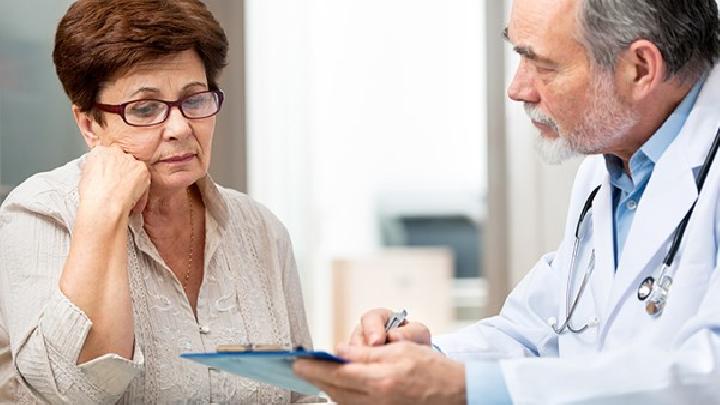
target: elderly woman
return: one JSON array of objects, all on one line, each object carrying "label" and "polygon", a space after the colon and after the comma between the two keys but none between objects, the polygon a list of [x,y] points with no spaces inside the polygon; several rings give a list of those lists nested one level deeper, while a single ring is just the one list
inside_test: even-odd
[{"label": "elderly woman", "polygon": [[215,121],[225,98],[216,81],[226,61],[227,41],[222,28],[199,0],[80,0],[73,4],[59,23],[53,56],[57,74],[72,103],[73,116],[91,152],[63,167],[33,176],[10,193],[0,212],[0,402],[22,400],[76,403],[153,403],[180,402],[289,403],[291,393],[194,364],[178,357],[181,352],[213,351],[220,344],[266,343],[287,346],[311,346],[298,279],[288,233],[271,213],[241,193],[217,186],[208,175]]}]

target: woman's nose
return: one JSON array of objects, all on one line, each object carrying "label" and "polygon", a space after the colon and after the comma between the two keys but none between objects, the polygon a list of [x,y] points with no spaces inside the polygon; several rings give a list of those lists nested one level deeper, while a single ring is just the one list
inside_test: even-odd
[{"label": "woman's nose", "polygon": [[172,107],[167,120],[164,125],[163,136],[166,140],[175,140],[189,135],[192,131],[189,123],[189,119],[185,118],[177,107]]}]

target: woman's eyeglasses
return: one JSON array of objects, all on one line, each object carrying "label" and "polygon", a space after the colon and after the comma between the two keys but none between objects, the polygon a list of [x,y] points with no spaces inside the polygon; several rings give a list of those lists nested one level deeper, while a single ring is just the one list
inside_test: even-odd
[{"label": "woman's eyeglasses", "polygon": [[195,93],[174,101],[169,101],[154,99],[145,99],[133,100],[119,105],[95,104],[95,107],[102,111],[120,115],[126,124],[137,127],[146,127],[161,124],[168,119],[172,107],[177,107],[185,118],[192,119],[208,118],[215,115],[220,111],[224,98],[223,90],[214,90]]}]

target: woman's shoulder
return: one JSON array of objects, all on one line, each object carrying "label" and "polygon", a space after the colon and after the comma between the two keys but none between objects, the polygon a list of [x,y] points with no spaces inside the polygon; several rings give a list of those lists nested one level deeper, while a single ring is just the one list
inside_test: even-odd
[{"label": "woman's shoulder", "polygon": [[0,212],[5,213],[9,211],[18,210],[57,217],[65,220],[70,207],[77,204],[77,193],[82,157],[52,170],[35,174],[21,183],[10,192],[0,208]]}]

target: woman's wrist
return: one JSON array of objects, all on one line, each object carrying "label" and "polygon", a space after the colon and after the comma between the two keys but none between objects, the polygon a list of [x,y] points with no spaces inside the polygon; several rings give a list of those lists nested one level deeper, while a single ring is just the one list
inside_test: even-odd
[{"label": "woman's wrist", "polygon": [[[129,212],[116,204],[110,204],[100,207],[87,204],[85,205],[81,202],[77,212],[73,232],[73,239],[81,238],[87,242],[92,243],[100,243],[105,245],[120,234],[125,234],[129,221]],[[84,236],[88,236],[92,240],[85,240]]]},{"label": "woman's wrist", "polygon": [[81,199],[77,214],[77,220],[83,219],[88,221],[95,226],[112,225],[116,225],[121,222],[127,222],[131,210],[122,204],[114,201],[101,202],[99,201],[84,201]]}]

